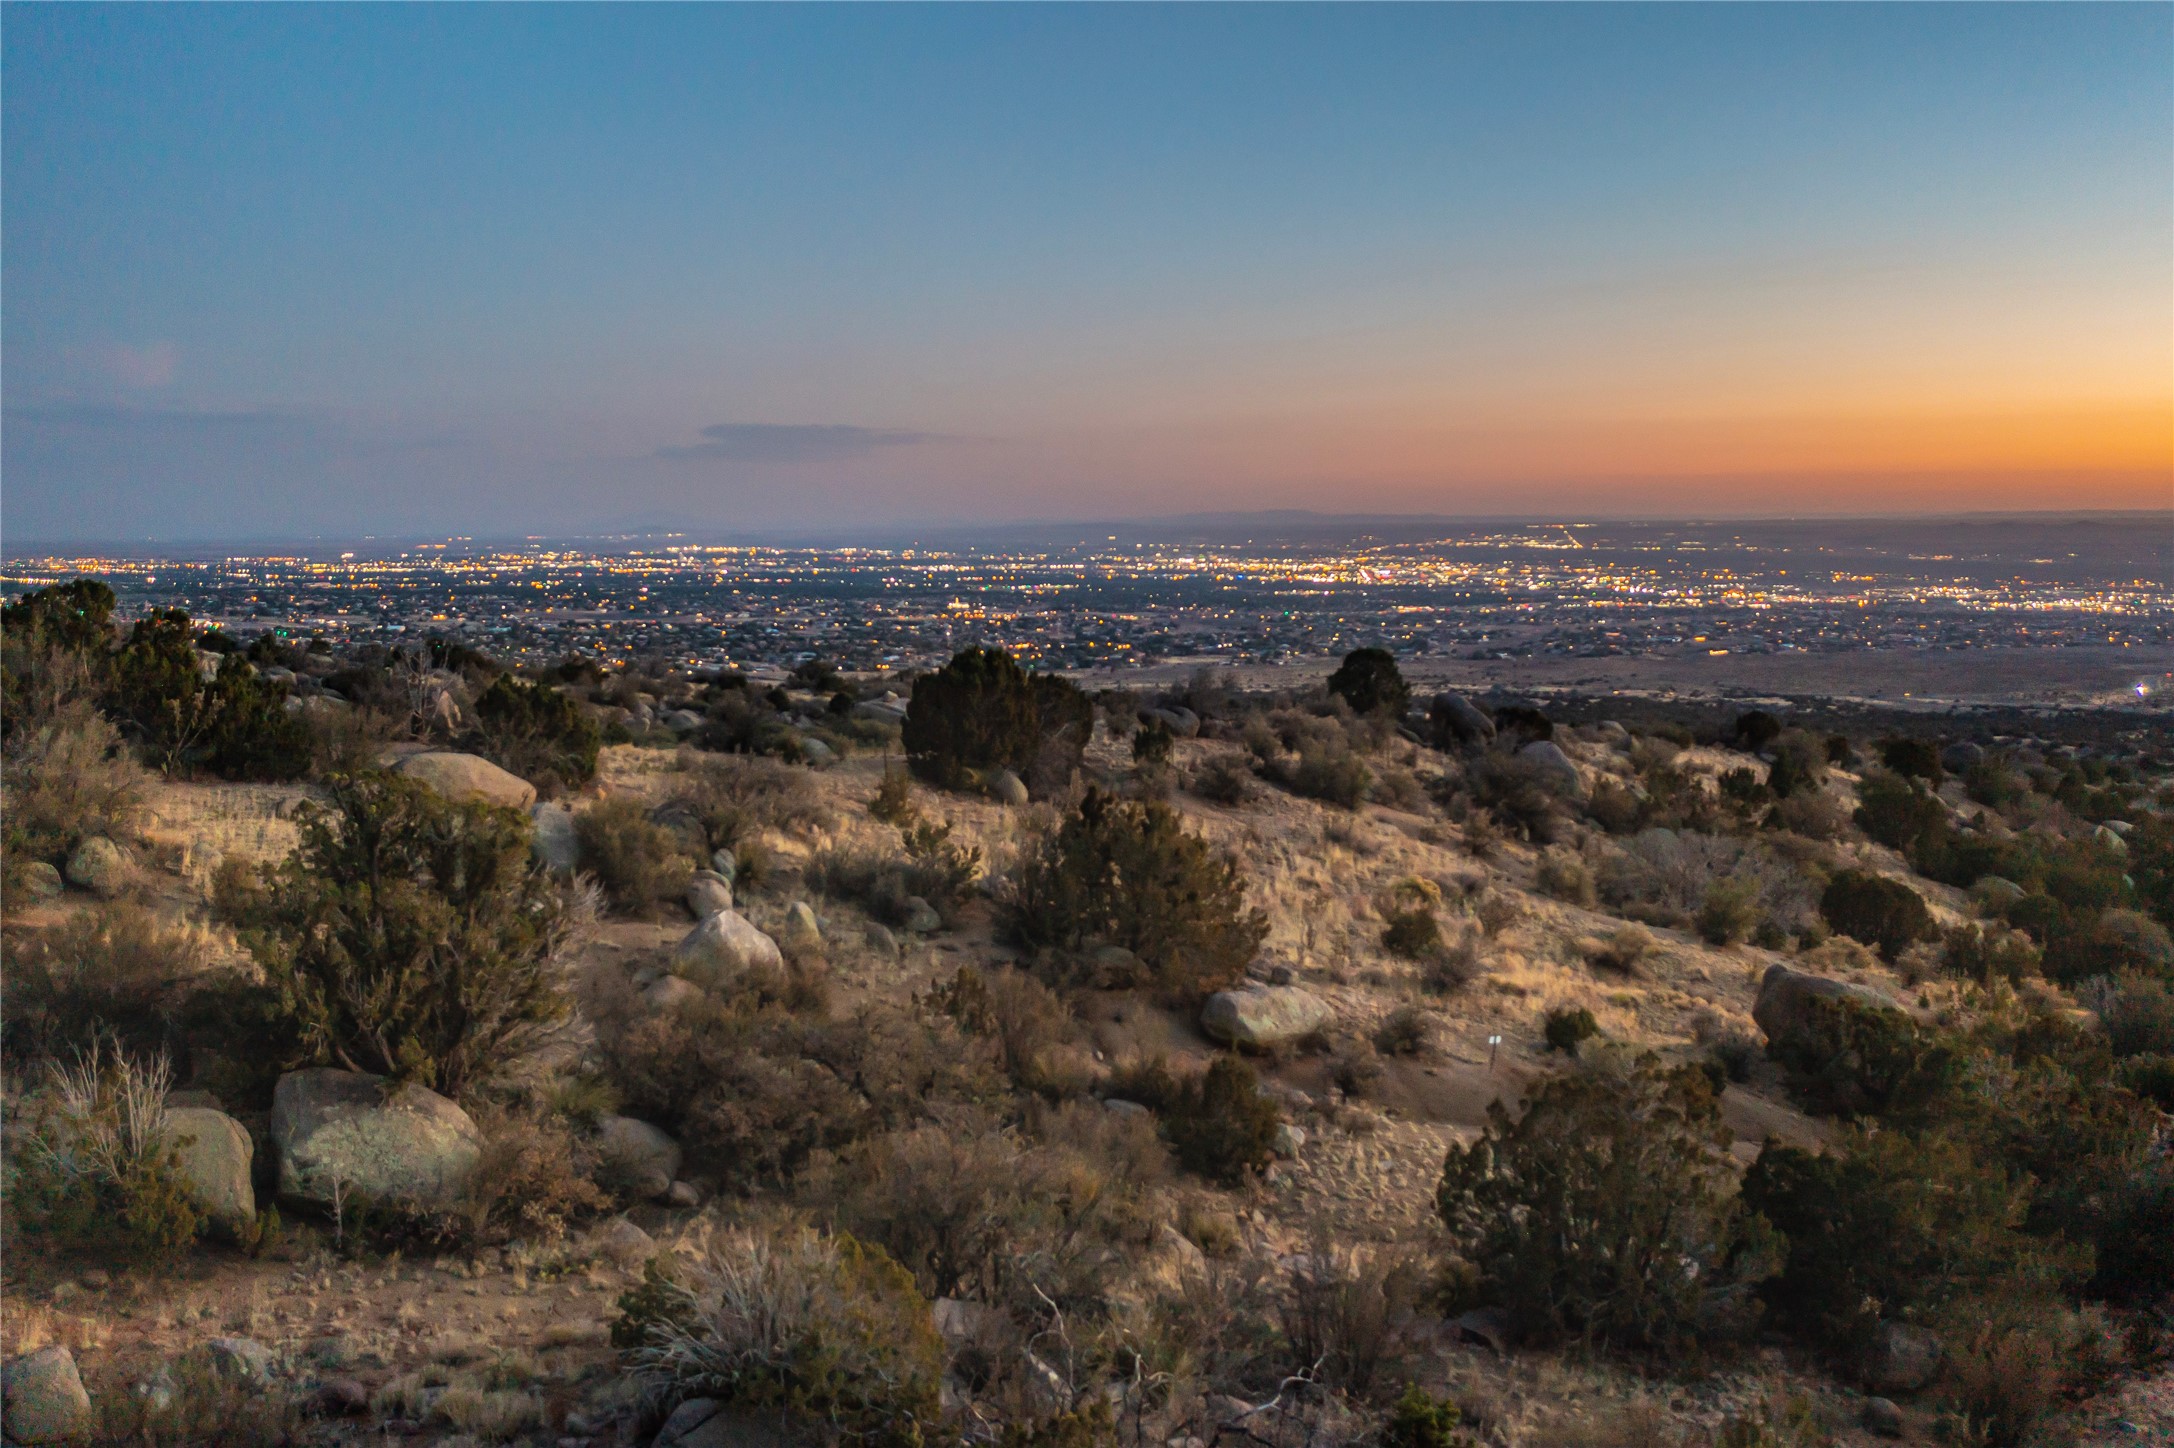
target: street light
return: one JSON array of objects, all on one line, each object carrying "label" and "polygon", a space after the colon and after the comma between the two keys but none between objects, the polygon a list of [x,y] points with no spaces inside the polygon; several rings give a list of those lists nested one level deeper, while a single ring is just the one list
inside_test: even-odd
[{"label": "street light", "polygon": [[1497,1049],[1503,1038],[1500,1034],[1492,1034],[1487,1038],[1490,1049],[1489,1068],[1491,1073],[1495,1067]]}]

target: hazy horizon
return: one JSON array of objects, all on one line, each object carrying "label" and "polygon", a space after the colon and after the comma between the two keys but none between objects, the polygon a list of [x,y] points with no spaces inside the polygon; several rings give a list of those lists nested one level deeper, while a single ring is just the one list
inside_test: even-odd
[{"label": "hazy horizon", "polygon": [[42,7],[4,7],[5,534],[55,540],[906,530],[1291,508],[1450,517],[1846,516],[2174,506],[2174,82],[2170,7]]}]

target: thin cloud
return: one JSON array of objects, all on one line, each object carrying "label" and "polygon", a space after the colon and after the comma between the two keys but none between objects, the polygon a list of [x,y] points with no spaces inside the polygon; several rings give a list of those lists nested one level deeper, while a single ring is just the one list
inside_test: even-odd
[{"label": "thin cloud", "polygon": [[703,443],[659,448],[656,457],[677,460],[717,459],[744,462],[791,463],[834,460],[865,455],[882,449],[949,440],[939,434],[899,429],[881,429],[835,424],[722,423],[702,429]]}]

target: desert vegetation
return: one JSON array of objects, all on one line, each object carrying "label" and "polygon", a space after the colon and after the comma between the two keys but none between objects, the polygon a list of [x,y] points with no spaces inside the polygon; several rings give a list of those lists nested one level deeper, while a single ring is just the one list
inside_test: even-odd
[{"label": "desert vegetation", "polygon": [[96,585],[61,585],[6,613],[5,1278],[12,1424],[27,1381],[85,1385],[67,1431],[100,1442],[359,1442],[394,1433],[476,1442],[690,1443],[729,1429],[836,1442],[1815,1445],[1893,1433],[1988,1448],[2068,1442],[2165,1361],[2174,1242],[2174,825],[2164,756],[2019,739],[1932,739],[1759,710],[1619,721],[1553,701],[1420,697],[1392,657],[1359,649],[1325,683],[1249,692],[1223,676],[1097,696],[979,649],[917,679],[847,676],[815,659],[763,681],[638,664],[515,670],[450,643],[336,656],[299,642],[218,640],[169,615],[119,625]]}]

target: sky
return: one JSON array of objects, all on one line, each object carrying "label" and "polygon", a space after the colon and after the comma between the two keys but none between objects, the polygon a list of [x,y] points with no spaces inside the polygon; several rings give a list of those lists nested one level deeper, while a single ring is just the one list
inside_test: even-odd
[{"label": "sky", "polygon": [[7,541],[558,535],[673,527],[707,535],[1261,510],[1587,518],[2174,507],[2174,6],[61,6],[0,6],[0,531]]}]

